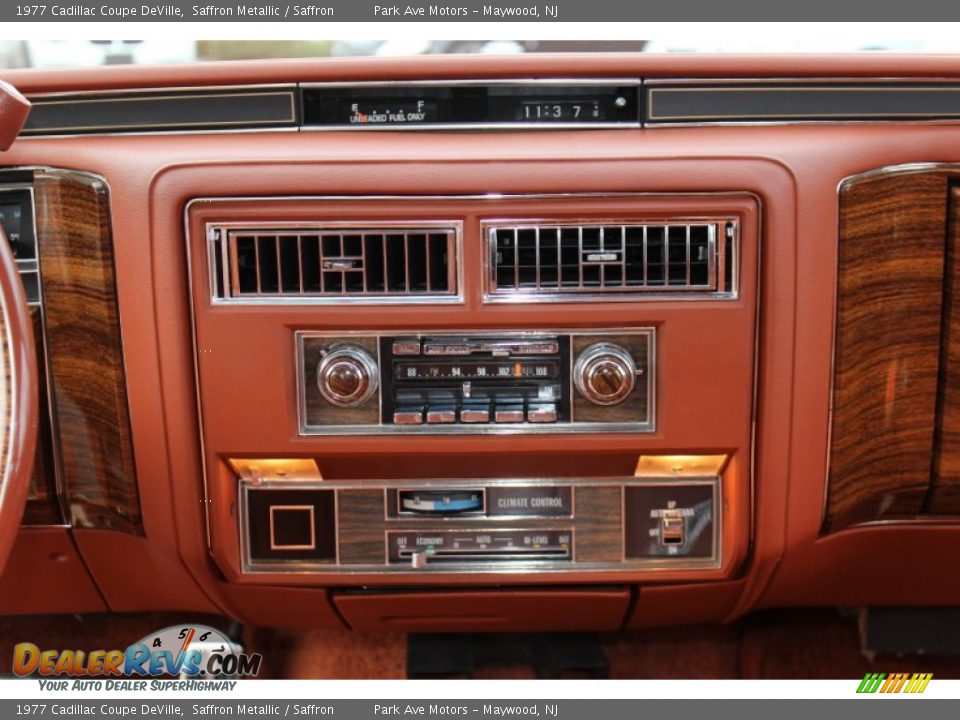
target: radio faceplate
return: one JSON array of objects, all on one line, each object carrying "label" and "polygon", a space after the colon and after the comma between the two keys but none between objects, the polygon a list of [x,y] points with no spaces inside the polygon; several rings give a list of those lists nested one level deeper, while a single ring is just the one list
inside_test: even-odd
[{"label": "radio faceplate", "polygon": [[300,435],[359,433],[394,433],[653,432],[655,425],[655,331],[651,327],[599,331],[405,332],[386,334],[296,332]]}]

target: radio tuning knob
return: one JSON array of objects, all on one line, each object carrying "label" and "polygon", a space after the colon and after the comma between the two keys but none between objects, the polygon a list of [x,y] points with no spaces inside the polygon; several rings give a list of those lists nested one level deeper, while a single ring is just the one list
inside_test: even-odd
[{"label": "radio tuning knob", "polygon": [[322,396],[331,404],[340,407],[351,407],[360,404],[373,396],[379,386],[379,371],[376,361],[364,348],[350,345],[330,350],[324,354],[317,367],[317,385]]},{"label": "radio tuning knob", "polygon": [[632,392],[636,384],[637,367],[630,353],[621,346],[609,343],[598,343],[588,347],[578,356],[573,369],[575,387],[584,398],[597,405],[615,405],[626,399]]}]

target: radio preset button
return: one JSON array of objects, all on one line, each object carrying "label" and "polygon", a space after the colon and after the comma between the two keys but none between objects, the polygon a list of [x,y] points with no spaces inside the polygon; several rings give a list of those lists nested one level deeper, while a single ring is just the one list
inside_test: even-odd
[{"label": "radio preset button", "polygon": [[392,345],[392,353],[396,356],[419,356],[421,352],[421,349],[419,340],[395,340]]},{"label": "radio preset button", "polygon": [[527,414],[527,420],[532,423],[552,423],[557,422],[558,417],[556,405],[552,404],[543,404],[531,405]]},{"label": "radio preset button", "polygon": [[425,343],[423,347],[423,351],[425,355],[469,355],[472,349],[470,345],[465,343],[437,343]]},{"label": "radio preset button", "polygon": [[512,354],[521,355],[554,355],[559,353],[559,344],[556,340],[529,341],[491,340],[493,341],[481,341],[479,349],[484,352],[489,352],[496,356],[508,356]]},{"label": "radio preset button", "polygon": [[495,410],[495,421],[498,423],[522,423],[525,419],[523,406],[497,406]]},{"label": "radio preset button", "polygon": [[490,419],[490,411],[488,407],[464,407],[460,413],[460,421],[463,423],[488,423]]},{"label": "radio preset button", "polygon": [[394,425],[422,425],[424,418],[422,408],[399,408],[394,411],[393,418]]},{"label": "radio preset button", "polygon": [[452,407],[438,407],[436,408],[428,408],[426,418],[427,423],[432,424],[443,424],[456,422],[456,410]]}]

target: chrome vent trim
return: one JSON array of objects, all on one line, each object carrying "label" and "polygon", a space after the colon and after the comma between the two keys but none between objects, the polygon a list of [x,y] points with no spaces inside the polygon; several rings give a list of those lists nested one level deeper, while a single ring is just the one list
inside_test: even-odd
[{"label": "chrome vent trim", "polygon": [[725,299],[736,297],[739,242],[739,227],[736,218],[659,218],[641,221],[597,220],[570,222],[543,220],[493,220],[482,223],[485,246],[485,302],[597,299],[660,299],[664,297]]},{"label": "chrome vent trim", "polygon": [[461,251],[462,224],[458,222],[428,222],[409,223],[225,223],[207,226],[207,237],[212,301],[216,304],[326,304],[349,303],[389,304],[398,303],[462,303]]}]

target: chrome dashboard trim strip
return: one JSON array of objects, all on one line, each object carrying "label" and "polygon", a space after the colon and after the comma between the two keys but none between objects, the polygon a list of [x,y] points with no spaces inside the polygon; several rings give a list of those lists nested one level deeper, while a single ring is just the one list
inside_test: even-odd
[{"label": "chrome dashboard trim strip", "polygon": [[945,120],[960,121],[960,110],[924,112],[851,110],[846,112],[819,111],[815,112],[774,110],[768,113],[753,111],[736,112],[715,110],[707,114],[688,113],[656,116],[656,97],[674,93],[771,93],[847,93],[851,95],[866,92],[883,92],[895,95],[937,92],[960,95],[960,84],[956,79],[936,80],[924,78],[915,78],[895,80],[876,78],[820,78],[786,79],[764,78],[680,79],[658,78],[644,81],[643,127],[652,127],[668,124],[679,126],[695,123],[710,125],[721,123],[733,124],[767,122],[778,123],[832,122],[836,120],[856,123],[864,121],[898,121],[902,118],[918,121]]},{"label": "chrome dashboard trim strip", "polygon": [[72,91],[56,91],[33,93],[27,95],[28,99],[50,99],[91,96],[108,96],[114,94],[130,95],[158,93],[201,92],[278,90],[293,89],[297,88],[297,83],[291,82],[284,83],[204,85],[188,86],[183,85],[173,86],[97,89],[88,89]]},{"label": "chrome dashboard trim strip", "polygon": [[116,90],[103,93],[87,92],[78,97],[70,93],[29,96],[35,108],[59,105],[91,106],[110,103],[165,102],[185,103],[191,100],[221,100],[270,97],[289,101],[289,117],[273,119],[219,120],[162,122],[149,121],[125,124],[119,121],[101,125],[91,124],[72,126],[67,125],[61,126],[25,127],[21,132],[21,137],[55,137],[65,134],[96,135],[102,131],[120,135],[127,134],[125,130],[163,133],[173,130],[194,130],[208,127],[215,130],[230,130],[231,126],[238,126],[245,130],[270,129],[277,127],[297,128],[300,122],[298,88],[294,83],[270,88],[258,88],[243,86],[221,89],[202,87],[172,91],[162,87],[152,90],[143,89],[132,92]]},{"label": "chrome dashboard trim strip", "polygon": [[631,129],[641,129],[641,124],[622,122],[570,123],[557,122],[547,123],[532,123],[505,122],[503,123],[442,123],[434,124],[357,126],[351,125],[301,126],[298,130],[309,133],[320,132],[405,132],[427,131],[434,132],[473,131],[493,132],[500,131],[545,131]]},{"label": "chrome dashboard trim strip", "polygon": [[512,78],[473,78],[393,80],[380,80],[300,82],[299,87],[303,89],[316,88],[342,88],[399,87],[487,86],[504,85],[541,85],[580,86],[591,87],[599,85],[607,86],[630,85],[639,86],[643,84],[642,79],[636,76],[572,77],[567,76],[561,77],[542,78],[525,76]]},{"label": "chrome dashboard trim strip", "polygon": [[644,78],[644,86],[673,85],[736,85],[767,84],[776,85],[781,84],[801,86],[805,85],[858,84],[866,85],[877,84],[894,84],[898,83],[909,84],[938,83],[947,84],[954,83],[960,85],[960,80],[955,76],[908,77],[887,75],[879,76],[855,76],[851,75],[825,76],[806,76],[802,77],[779,75],[780,76],[760,77],[754,76],[734,77],[730,76],[722,77],[698,76]]}]

